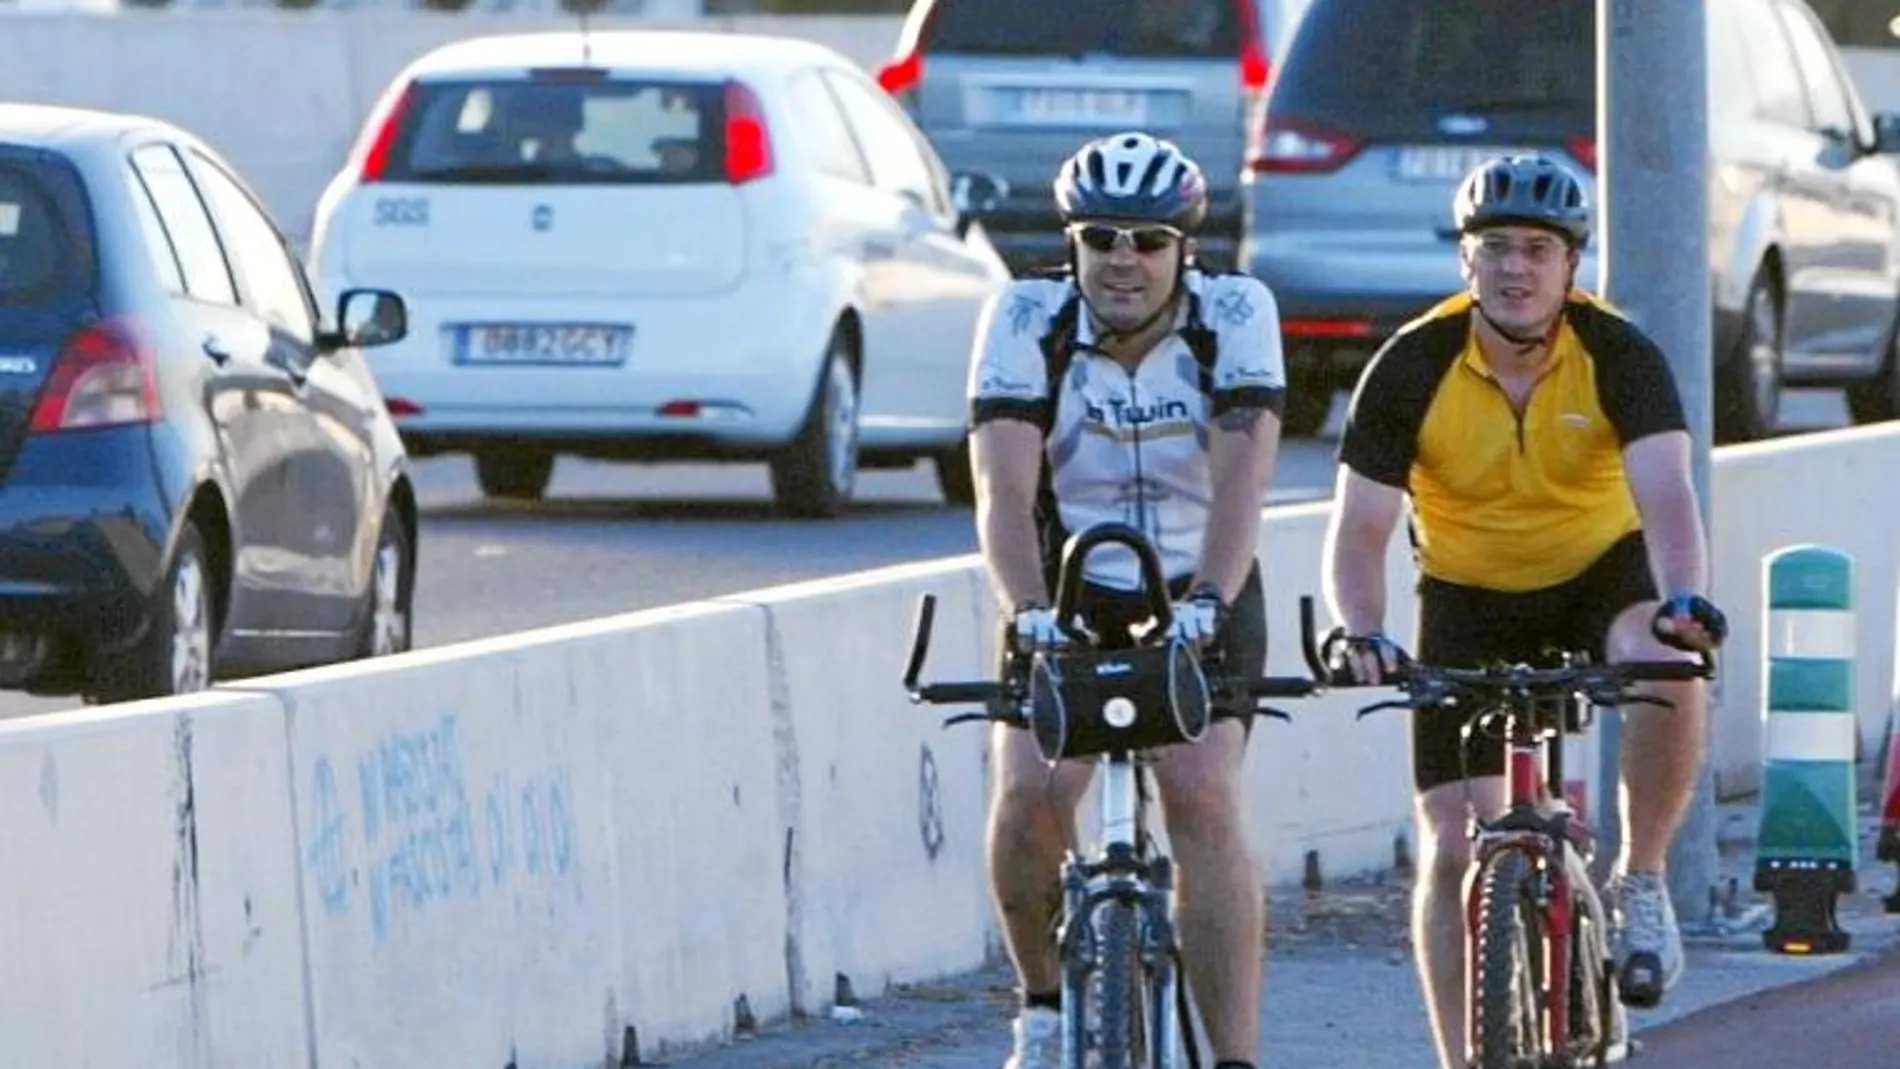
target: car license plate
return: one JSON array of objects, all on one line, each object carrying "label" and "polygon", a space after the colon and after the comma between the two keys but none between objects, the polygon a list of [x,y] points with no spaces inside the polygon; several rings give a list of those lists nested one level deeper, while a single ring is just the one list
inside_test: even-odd
[{"label": "car license plate", "polygon": [[1147,95],[1141,91],[1052,88],[1026,88],[1015,91],[1014,116],[1018,122],[1035,125],[1141,125],[1148,120]]},{"label": "car license plate", "polygon": [[473,324],[460,327],[455,361],[465,365],[521,365],[610,367],[622,365],[628,357],[633,331],[624,326],[535,324]]},{"label": "car license plate", "polygon": [[1497,156],[1523,151],[1509,147],[1483,146],[1406,146],[1399,151],[1395,165],[1395,173],[1401,180],[1419,182],[1456,182],[1461,180],[1482,163]]}]

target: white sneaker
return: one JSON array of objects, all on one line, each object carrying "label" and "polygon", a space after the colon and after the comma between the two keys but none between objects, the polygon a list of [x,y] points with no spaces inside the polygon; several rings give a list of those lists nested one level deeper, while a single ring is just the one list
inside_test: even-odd
[{"label": "white sneaker", "polygon": [[1013,1025],[1014,1047],[1012,1055],[1004,1064],[1003,1069],[1061,1069],[1062,1041],[1061,1016],[1056,1010],[1038,1007],[1024,1009]]},{"label": "white sneaker", "polygon": [[1685,958],[1678,925],[1664,876],[1656,873],[1629,872],[1616,875],[1611,884],[1609,898],[1613,906],[1617,944],[1618,977],[1624,1003],[1644,1009],[1660,1003],[1664,993],[1674,986],[1684,970]]}]

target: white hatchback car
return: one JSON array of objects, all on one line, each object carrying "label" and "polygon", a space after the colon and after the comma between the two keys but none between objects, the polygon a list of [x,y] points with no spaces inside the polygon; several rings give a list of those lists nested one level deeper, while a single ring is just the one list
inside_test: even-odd
[{"label": "white hatchback car", "polygon": [[[964,385],[978,313],[1010,277],[994,246],[951,196],[949,176],[927,142],[870,76],[837,51],[808,41],[722,33],[581,30],[471,39],[422,55],[391,83],[318,206],[311,246],[316,283],[332,294],[365,285],[402,291],[410,311],[409,339],[376,352],[372,364],[411,455],[469,451],[487,495],[535,499],[545,492],[557,454],[633,460],[767,460],[778,505],[794,515],[838,515],[851,501],[857,470],[934,460],[947,498],[968,502]],[[957,188],[1000,192],[984,179]]]}]

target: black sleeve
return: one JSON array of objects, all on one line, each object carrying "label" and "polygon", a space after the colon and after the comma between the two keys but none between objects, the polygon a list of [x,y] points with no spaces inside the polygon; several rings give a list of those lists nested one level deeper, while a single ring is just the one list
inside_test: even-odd
[{"label": "black sleeve", "polygon": [[1050,402],[1046,399],[1029,400],[1020,398],[979,396],[972,401],[967,429],[973,431],[977,426],[993,420],[1006,419],[1018,420],[1036,425],[1046,434],[1050,429],[1052,416]]},{"label": "black sleeve", "polygon": [[1631,323],[1599,309],[1589,316],[1591,329],[1579,332],[1595,364],[1599,403],[1624,446],[1653,434],[1687,430],[1687,423],[1675,377],[1659,347]]},{"label": "black sleeve", "polygon": [[1418,351],[1414,336],[1402,334],[1393,338],[1374,356],[1365,369],[1351,399],[1338,452],[1338,461],[1370,480],[1401,489],[1407,489],[1411,470],[1417,456],[1419,433],[1439,376],[1428,371],[1439,363]]}]

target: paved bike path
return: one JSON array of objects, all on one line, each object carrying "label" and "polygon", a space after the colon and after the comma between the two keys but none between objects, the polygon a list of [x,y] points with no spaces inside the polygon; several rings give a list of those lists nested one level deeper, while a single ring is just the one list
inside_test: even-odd
[{"label": "paved bike path", "polygon": [[[1895,869],[1866,862],[1859,892],[1839,901],[1841,926],[1855,936],[1850,953],[1824,957],[1778,956],[1762,950],[1758,924],[1745,926],[1750,910],[1738,910],[1740,929],[1688,939],[1688,970],[1663,1007],[1630,1015],[1640,1049],[1629,1065],[1676,1069],[1865,1065],[1900,1067],[1900,1041],[1873,1044],[1881,1059],[1820,1057],[1814,1036],[1840,1027],[1878,1035],[1873,1019],[1885,1020],[1888,1036],[1900,1025],[1900,966],[1891,954],[1877,971],[1864,963],[1900,947],[1900,916],[1883,913],[1878,897],[1894,889]],[[1293,889],[1272,895],[1259,1069],[1436,1069],[1405,932],[1406,886],[1401,880],[1351,881],[1314,897]],[[898,1069],[997,1069],[1007,1054],[1011,996],[1008,973],[999,966],[935,984],[915,985],[864,1002],[852,1021],[817,1020],[772,1028],[716,1051],[664,1061],[681,1069],[838,1069],[868,1065]],[[1724,873],[1737,880],[1757,922],[1766,913],[1762,903],[1749,895],[1754,806],[1723,805]],[[1724,1060],[1725,1043],[1740,1021],[1748,1024],[1740,1046],[1759,1061]],[[1865,857],[1871,860],[1871,822],[1865,819]],[[1847,1010],[1833,1009],[1831,999],[1848,999]]]},{"label": "paved bike path", "polygon": [[1744,998],[1679,1020],[1650,1033],[1644,1059],[1672,1069],[1786,1069],[1797,1066],[1882,1068],[1900,1066],[1900,951],[1890,951],[1877,959],[1838,970],[1816,980]]}]

